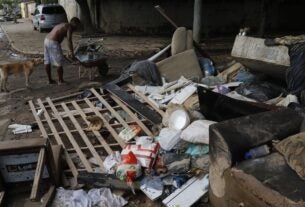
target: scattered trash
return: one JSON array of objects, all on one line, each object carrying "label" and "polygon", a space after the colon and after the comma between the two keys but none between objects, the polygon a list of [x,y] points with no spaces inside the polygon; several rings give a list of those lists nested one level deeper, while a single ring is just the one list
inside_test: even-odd
[{"label": "scattered trash", "polygon": [[101,118],[97,116],[89,116],[91,117],[87,117],[87,121],[89,122],[88,130],[99,131],[103,126],[103,122]]},{"label": "scattered trash", "polygon": [[205,77],[212,76],[214,76],[216,72],[216,70],[214,66],[212,61],[210,59],[206,58],[199,58],[199,60],[200,66],[202,70],[205,75]]},{"label": "scattered trash", "polygon": [[185,110],[181,109],[179,109],[172,112],[169,118],[169,128],[177,130],[182,130],[188,126],[190,122],[190,118],[188,114]]},{"label": "scattered trash", "polygon": [[15,134],[19,134],[28,133],[32,132],[32,125],[15,124],[14,124],[12,124],[7,127],[10,129],[14,129],[11,131]]},{"label": "scattered trash", "polygon": [[120,152],[117,151],[112,154],[107,156],[104,161],[104,166],[107,171],[108,174],[115,174],[117,166],[120,164],[122,159],[121,156]]},{"label": "scattered trash", "polygon": [[268,145],[264,145],[251,149],[245,153],[244,157],[246,160],[251,159],[252,159],[264,156],[269,154],[270,153],[270,149]]},{"label": "scattered trash", "polygon": [[116,173],[116,175],[120,180],[128,182],[127,183],[135,195],[134,187],[132,185],[135,179],[141,176],[142,175],[142,171],[141,166],[138,162],[136,157],[132,151],[129,151],[129,153],[125,155],[122,156],[122,162],[118,165]]},{"label": "scattered trash", "polygon": [[121,153],[122,157],[126,156],[131,152],[133,153],[142,167],[148,168],[150,169],[154,163],[156,157],[158,152],[159,146],[157,143],[143,143],[145,144],[133,145],[126,145],[123,149]]},{"label": "scattered trash", "polygon": [[158,141],[162,149],[169,151],[170,150],[178,143],[180,139],[181,131],[179,130],[174,129],[170,128],[163,128],[160,132],[158,136],[156,138]]},{"label": "scattered trash", "polygon": [[145,177],[141,180],[141,184],[140,188],[150,199],[154,201],[155,200],[160,197],[163,193],[163,185],[162,181],[160,177]]},{"label": "scattered trash", "polygon": [[126,142],[128,142],[135,137],[141,132],[141,128],[139,126],[135,125],[131,125],[131,126],[128,127],[130,128],[124,128],[119,134],[120,138],[121,138]]},{"label": "scattered trash", "polygon": [[206,120],[197,120],[190,124],[186,129],[182,131],[181,135],[181,139],[192,143],[196,143],[209,144],[209,126],[217,122]]},{"label": "scattered trash", "polygon": [[88,191],[88,193],[83,190],[66,190],[63,188],[58,188],[55,197],[53,201],[52,206],[57,207],[90,207],[94,206],[99,207],[112,206],[121,207],[125,206],[128,202],[123,198],[112,193],[110,189],[108,188],[92,189]]},{"label": "scattered trash", "polygon": [[207,193],[208,191],[209,184],[208,175],[206,175],[206,176],[202,178],[198,178],[194,177],[188,180],[182,187],[178,189],[173,193],[161,202],[168,207],[177,206],[190,206],[200,199],[203,195]]}]

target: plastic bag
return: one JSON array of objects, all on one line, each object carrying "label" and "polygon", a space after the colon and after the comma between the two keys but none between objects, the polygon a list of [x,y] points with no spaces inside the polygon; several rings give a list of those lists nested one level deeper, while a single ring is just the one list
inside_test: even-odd
[{"label": "plastic bag", "polygon": [[121,154],[123,156],[130,154],[128,153],[132,151],[138,161],[141,165],[143,167],[147,168],[151,168],[154,163],[156,157],[159,149],[159,144],[157,143],[150,143],[152,144],[134,145],[126,145],[122,151]]},{"label": "plastic bag", "polygon": [[158,135],[157,139],[162,149],[166,150],[167,151],[171,150],[180,140],[181,131],[179,130],[168,128],[163,128],[160,132],[159,137]]},{"label": "plastic bag", "polygon": [[254,99],[261,102],[264,102],[279,96],[281,94],[286,92],[280,87],[271,83],[265,82],[260,82],[258,83],[244,84],[238,87],[236,90],[239,94],[245,96],[249,98]]},{"label": "plastic bag", "polygon": [[190,124],[186,129],[182,131],[181,135],[181,139],[182,139],[188,142],[194,143],[198,143],[209,144],[209,127],[212,123],[213,124],[217,122],[206,120],[197,120]]},{"label": "plastic bag", "polygon": [[141,176],[142,172],[141,166],[140,163],[139,165],[136,157],[131,150],[128,154],[124,155],[122,155],[122,162],[118,167],[116,173],[116,175],[120,180],[125,181],[130,184],[137,178]]}]

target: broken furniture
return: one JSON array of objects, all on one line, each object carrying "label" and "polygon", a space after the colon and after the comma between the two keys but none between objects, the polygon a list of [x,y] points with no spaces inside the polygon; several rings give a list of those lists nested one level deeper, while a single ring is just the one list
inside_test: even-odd
[{"label": "broken furniture", "polygon": [[33,182],[30,199],[33,200],[37,200],[39,196],[42,179],[48,178],[55,185],[59,185],[59,179],[57,170],[59,169],[59,165],[57,160],[58,156],[54,154],[54,152],[49,143],[48,139],[38,138],[33,139],[27,139],[8,141],[4,141],[0,143],[0,168],[1,178],[4,187],[10,184],[14,184],[22,182]]},{"label": "broken furniture", "polygon": [[[49,97],[44,101],[38,99],[36,104],[29,100],[29,104],[43,137],[49,139],[52,145],[62,145],[64,158],[67,163],[68,167],[64,168],[65,177],[73,177],[72,181],[74,186],[76,183],[79,171],[103,173],[104,169],[103,158],[111,154],[115,151],[120,151],[126,144],[118,134],[125,128],[129,128],[130,125],[138,125],[141,129],[141,135],[152,136],[153,134],[151,128],[156,124],[148,120],[149,117],[145,117],[135,110],[125,105],[123,101],[116,95],[110,93],[102,94],[93,88],[89,90],[90,96],[79,99],[75,96],[68,101],[62,102],[52,101]],[[99,130],[93,130],[88,128],[90,124],[86,118],[93,115],[99,117],[103,122],[103,127]],[[139,107],[146,108],[153,111],[155,106],[146,98],[141,96],[143,103],[139,102]],[[126,92],[129,97],[133,97],[138,96],[132,87],[128,85]],[[160,110],[155,111],[155,117],[157,113],[161,117],[164,112]],[[44,110],[40,118],[36,112],[40,109]]]},{"label": "broken furniture", "polygon": [[284,46],[277,46],[269,47],[264,44],[265,39],[252,37],[242,36],[237,35],[235,40],[231,54],[234,59],[241,63],[248,68],[252,70],[264,73],[277,78],[285,79],[285,74],[286,70],[290,65],[290,58],[288,54],[288,48]]},{"label": "broken furniture", "polygon": [[284,161],[283,156],[276,152],[264,157],[248,160],[244,160],[244,155],[249,149],[277,140],[281,140],[291,135],[299,133],[303,117],[296,112],[290,109],[282,109],[273,111],[265,112],[225,121],[210,126],[210,187],[209,192],[211,204],[218,207],[245,206],[254,207],[261,206],[259,207],[305,206],[304,198],[305,183]]},{"label": "broken furniture", "polygon": [[262,103],[257,103],[245,101],[237,100],[221,94],[214,92],[203,87],[199,86],[197,89],[199,99],[200,109],[201,112],[207,119],[217,121],[222,121],[230,119],[257,113],[279,109],[280,107],[273,106]]}]

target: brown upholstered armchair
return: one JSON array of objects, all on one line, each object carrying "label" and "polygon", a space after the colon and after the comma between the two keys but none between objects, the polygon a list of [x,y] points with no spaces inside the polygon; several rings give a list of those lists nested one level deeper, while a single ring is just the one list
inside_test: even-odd
[{"label": "brown upholstered armchair", "polygon": [[215,124],[210,127],[210,188],[209,193],[211,204],[216,207],[234,207],[238,206],[243,207],[288,207],[305,206],[305,181],[300,178],[286,163],[283,156],[275,151],[264,157],[248,160],[244,160],[243,156],[245,152],[254,147],[268,143],[272,140],[281,140],[291,135],[298,133],[303,120],[303,117],[293,110],[287,109],[283,109],[273,111],[265,112],[225,121]]}]

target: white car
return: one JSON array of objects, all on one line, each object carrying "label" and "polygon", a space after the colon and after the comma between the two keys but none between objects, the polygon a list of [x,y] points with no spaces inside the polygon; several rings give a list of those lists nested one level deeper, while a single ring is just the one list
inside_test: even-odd
[{"label": "white car", "polygon": [[47,4],[45,5],[38,5],[34,13],[32,13],[33,18],[32,19],[33,26],[34,30],[39,30],[37,31],[41,32],[46,29],[51,29],[58,24],[65,22],[67,22],[67,17],[66,13],[64,9],[61,5],[55,4]]}]

